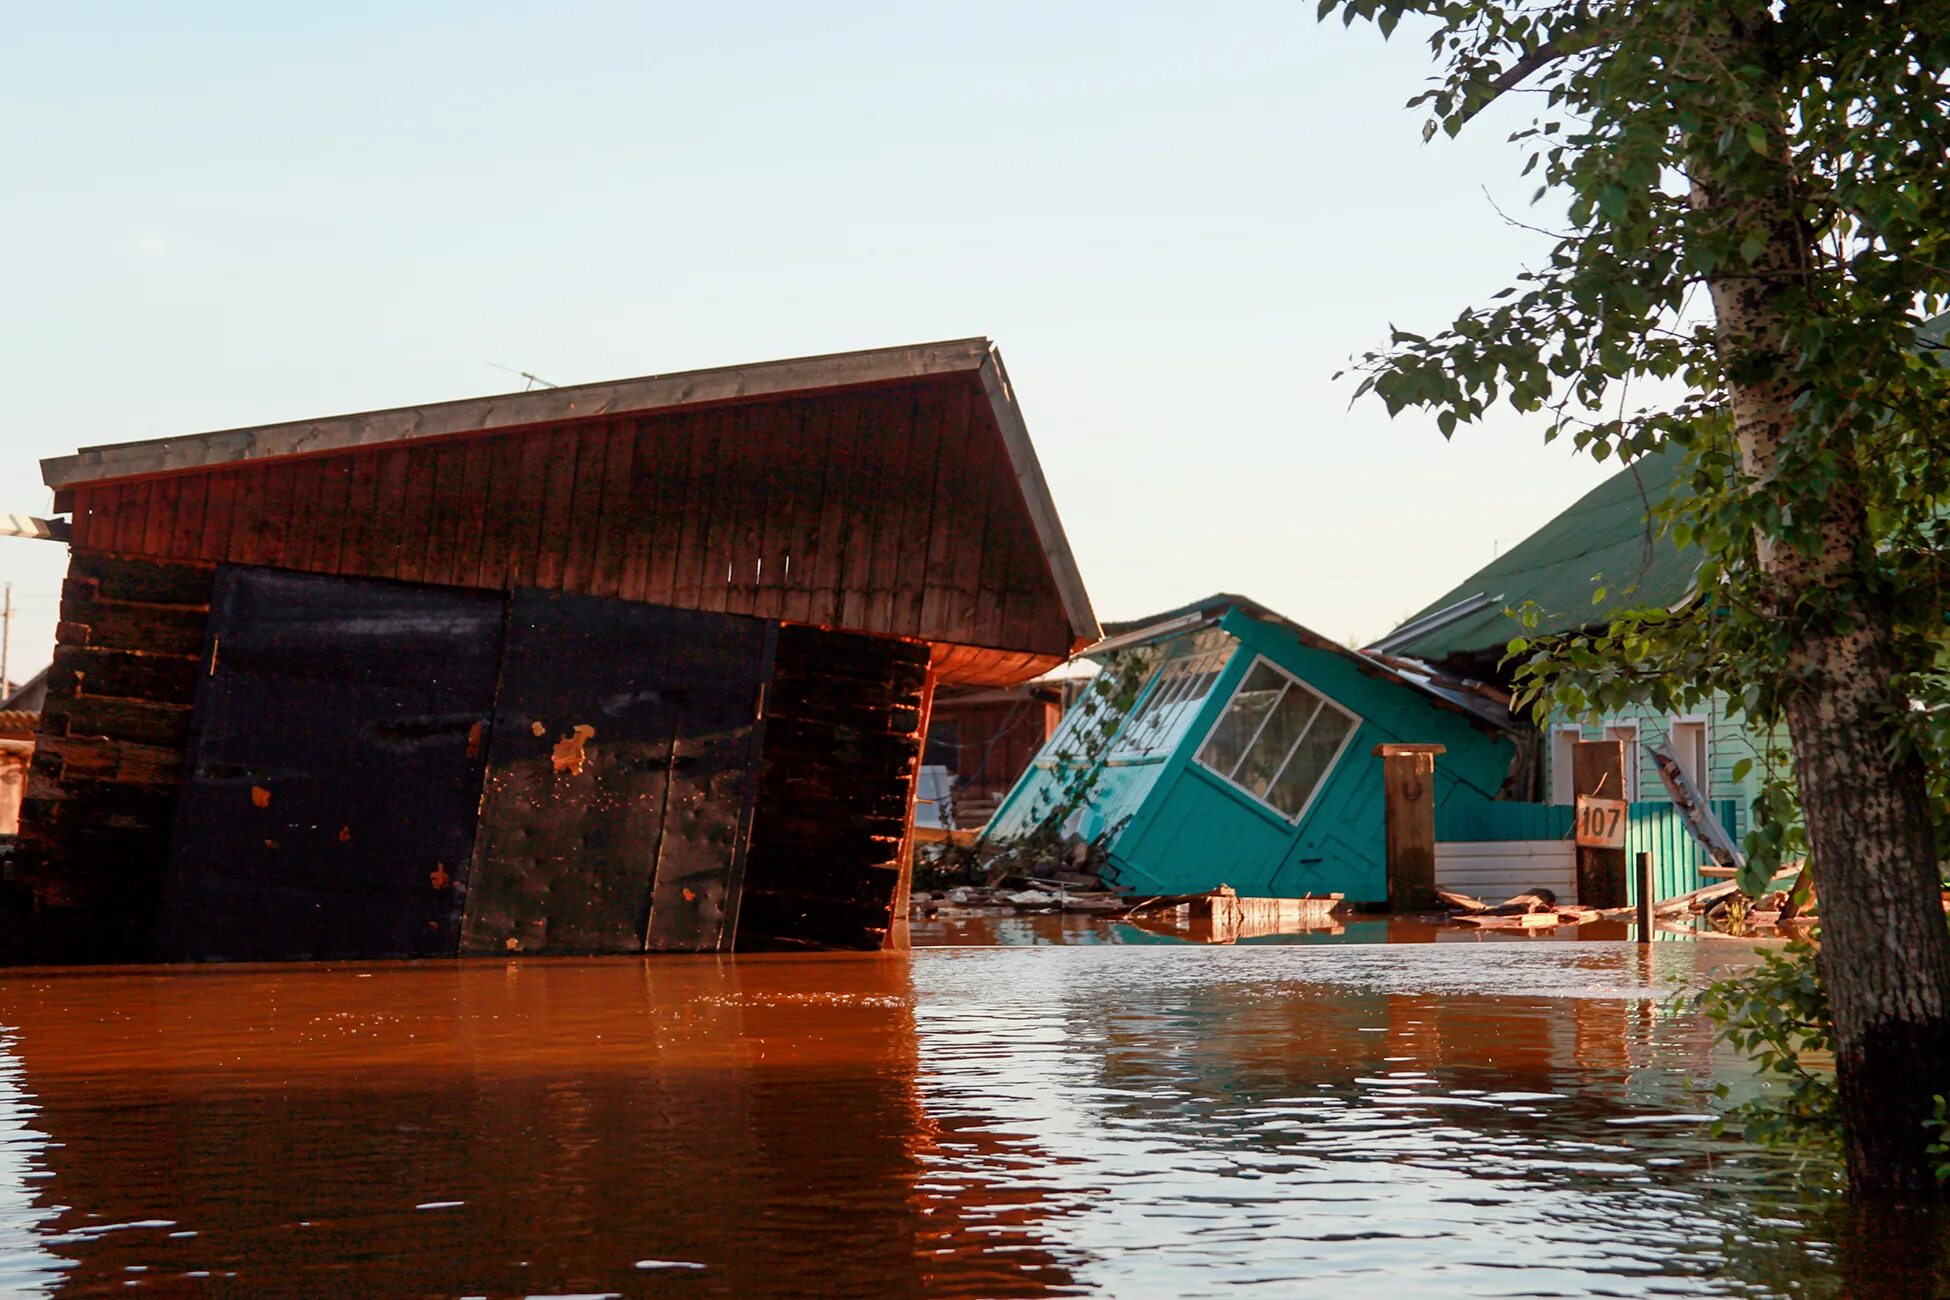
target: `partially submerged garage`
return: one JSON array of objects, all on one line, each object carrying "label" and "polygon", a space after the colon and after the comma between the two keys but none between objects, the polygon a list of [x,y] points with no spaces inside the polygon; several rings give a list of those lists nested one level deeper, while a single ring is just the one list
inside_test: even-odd
[{"label": "partially submerged garage", "polygon": [[895,935],[921,740],[937,683],[1004,685],[1029,680],[1098,637],[1096,625],[998,353],[981,338],[677,374],[93,448],[42,466],[70,525],[71,565],[14,864],[5,885],[5,961],[223,960],[881,947]]}]

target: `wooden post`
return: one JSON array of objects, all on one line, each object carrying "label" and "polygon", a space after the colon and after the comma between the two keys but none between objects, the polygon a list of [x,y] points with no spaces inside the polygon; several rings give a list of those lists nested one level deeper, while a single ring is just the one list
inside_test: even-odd
[{"label": "wooden post", "polygon": [[1637,856],[1637,918],[1639,943],[1650,943],[1653,934],[1655,893],[1653,859],[1651,853],[1642,851]]},{"label": "wooden post", "polygon": [[[1578,902],[1583,907],[1608,908],[1627,905],[1626,850],[1579,845],[1576,849]],[[1623,799],[1623,743],[1616,740],[1576,742],[1573,751],[1574,794],[1611,799]]]},{"label": "wooden post", "polygon": [[922,692],[915,758],[909,785],[904,829],[899,861],[899,872],[884,950],[903,951],[911,947],[910,918],[915,849],[915,810],[920,770],[925,760],[927,735],[937,683],[935,672],[930,667]]},{"label": "wooden post", "polygon": [[1387,895],[1390,908],[1398,913],[1426,910],[1435,906],[1434,762],[1446,749],[1440,744],[1381,744],[1375,745],[1373,753],[1383,760],[1384,770]]}]

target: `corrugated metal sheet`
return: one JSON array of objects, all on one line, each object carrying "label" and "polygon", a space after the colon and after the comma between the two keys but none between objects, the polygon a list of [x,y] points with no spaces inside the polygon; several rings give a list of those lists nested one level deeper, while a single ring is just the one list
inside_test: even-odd
[{"label": "corrugated metal sheet", "polygon": [[[1632,804],[1627,838],[1628,898],[1637,903],[1636,863],[1638,852],[1651,852],[1654,864],[1655,896],[1659,899],[1671,898],[1701,888],[1710,882],[1699,869],[1712,863],[1710,857],[1687,830],[1683,816],[1670,802]],[[1737,801],[1722,799],[1710,801],[1713,814],[1732,834],[1735,824]]]}]

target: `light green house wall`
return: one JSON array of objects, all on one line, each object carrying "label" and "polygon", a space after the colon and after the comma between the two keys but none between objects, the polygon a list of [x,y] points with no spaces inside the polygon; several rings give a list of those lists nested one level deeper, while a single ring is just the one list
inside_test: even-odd
[{"label": "light green house wall", "polygon": [[[1766,758],[1767,738],[1745,719],[1729,716],[1726,695],[1717,693],[1694,709],[1669,714],[1646,706],[1627,707],[1613,714],[1575,719],[1567,715],[1554,716],[1547,730],[1544,758],[1544,794],[1547,802],[1559,802],[1569,783],[1562,771],[1566,756],[1558,738],[1569,733],[1585,740],[1607,739],[1607,727],[1620,722],[1637,723],[1639,733],[1637,750],[1640,778],[1636,801],[1650,803],[1670,802],[1669,796],[1646,750],[1666,741],[1675,720],[1702,719],[1707,723],[1710,782],[1704,791],[1709,799],[1733,801],[1735,837],[1744,836],[1751,825],[1751,808],[1760,788]],[[1744,761],[1748,767],[1737,780],[1734,773]]]}]

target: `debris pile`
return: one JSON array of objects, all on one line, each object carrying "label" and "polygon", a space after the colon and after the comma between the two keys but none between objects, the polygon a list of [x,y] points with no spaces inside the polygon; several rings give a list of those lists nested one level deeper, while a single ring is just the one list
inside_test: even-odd
[{"label": "debris pile", "polygon": [[917,890],[912,894],[910,915],[914,919],[951,919],[962,917],[1064,912],[1118,914],[1129,911],[1130,900],[1102,886],[1098,878],[1080,873],[1061,873],[1062,878],[1026,877],[1006,877],[992,886],[967,885],[938,890]]},{"label": "debris pile", "polygon": [[1629,919],[1633,914],[1633,908],[1598,909],[1559,904],[1554,890],[1539,887],[1522,893],[1499,905],[1493,905],[1483,900],[1451,891],[1437,890],[1438,897],[1449,909],[1449,917],[1455,923],[1475,928],[1532,930],[1553,928],[1563,925],[1578,926],[1596,921]]}]

